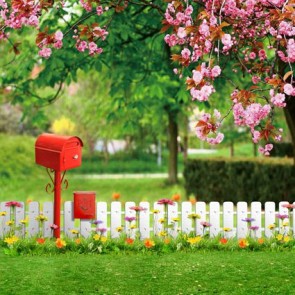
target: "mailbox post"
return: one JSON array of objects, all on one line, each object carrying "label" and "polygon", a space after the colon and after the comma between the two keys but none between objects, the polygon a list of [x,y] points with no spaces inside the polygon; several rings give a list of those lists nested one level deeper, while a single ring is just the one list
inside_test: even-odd
[{"label": "mailbox post", "polygon": [[[75,168],[81,165],[82,159],[82,152],[83,142],[79,137],[73,136],[61,136],[47,133],[43,133],[38,137],[35,143],[35,162],[40,165],[46,167],[53,186],[52,193],[54,190],[54,224],[58,226],[54,231],[54,236],[59,239],[60,235],[60,223],[61,201],[61,196],[62,182],[67,186],[67,180],[64,180],[65,173],[67,170]],[[51,188],[50,182],[46,187],[46,191],[49,192],[49,188]],[[51,175],[50,172],[54,172],[54,180]]]}]

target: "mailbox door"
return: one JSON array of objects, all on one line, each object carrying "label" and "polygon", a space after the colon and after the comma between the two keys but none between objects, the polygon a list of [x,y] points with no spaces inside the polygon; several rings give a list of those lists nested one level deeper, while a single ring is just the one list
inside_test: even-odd
[{"label": "mailbox door", "polygon": [[70,169],[75,168],[81,165],[82,157],[82,153],[81,146],[78,141],[74,141],[66,143],[65,148],[63,152],[63,159],[62,166],[62,170],[66,170]]},{"label": "mailbox door", "polygon": [[95,192],[82,191],[80,192],[74,192],[74,218],[85,219],[95,219],[96,217],[95,195]]}]

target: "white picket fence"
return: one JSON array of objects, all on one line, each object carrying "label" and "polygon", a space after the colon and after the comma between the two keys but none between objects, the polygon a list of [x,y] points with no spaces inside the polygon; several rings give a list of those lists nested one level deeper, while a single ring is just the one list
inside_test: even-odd
[{"label": "white picket fence", "polygon": [[[279,202],[277,212],[275,202],[265,202],[263,211],[261,202],[253,202],[249,205],[245,202],[238,202],[236,205],[231,202],[225,202],[221,204],[218,202],[211,202],[207,204],[204,202],[197,202],[195,205],[189,202],[176,203],[168,206],[168,224],[174,223],[175,227],[169,229],[169,235],[176,236],[179,232],[188,233],[194,230],[196,235],[204,235],[202,221],[208,221],[211,225],[207,230],[212,238],[222,232],[224,227],[232,230],[226,233],[226,237],[236,237],[241,238],[245,237],[249,234],[248,223],[241,220],[249,217],[254,218],[250,225],[259,227],[255,233],[256,237],[272,237],[273,231],[267,227],[275,222],[278,230],[282,225],[282,220],[277,221],[276,214],[289,214],[289,221],[293,228],[292,229],[295,233],[295,216],[292,209],[290,210],[282,206],[289,202]],[[0,204],[0,212],[7,211],[6,215],[0,216],[0,237],[5,236],[11,228],[7,223],[11,219],[15,219],[15,225],[19,227],[16,233],[19,236],[35,236],[41,233],[42,237],[52,237],[53,232],[50,226],[53,224],[53,202],[44,202],[41,210],[39,202],[32,202],[27,205],[22,203],[23,207],[15,207],[15,217],[10,216],[10,208],[5,206],[5,201]],[[104,234],[113,238],[119,237],[118,227],[123,227],[127,233],[131,224],[125,221],[125,217],[136,217],[136,212],[129,208],[136,205],[134,202],[126,202],[123,206],[121,202],[113,202],[109,204],[106,202],[97,202],[96,206],[96,219],[102,222],[97,226],[108,229]],[[146,209],[138,213],[138,220],[133,222],[136,226],[142,239],[148,238],[161,232],[163,225],[158,221],[164,217],[164,205],[160,205],[155,202],[152,208],[150,202],[142,202],[138,205]],[[71,229],[77,229],[82,237],[88,237],[95,228],[91,220],[73,220],[73,201],[65,202],[62,214],[63,232],[66,236],[73,237]],[[197,213],[202,217],[196,220],[197,224],[196,228],[192,228],[193,224],[192,219],[187,216],[192,213]],[[42,228],[39,228],[40,222],[35,218],[40,214],[47,216],[47,220],[43,223]],[[24,225],[20,221],[26,218],[30,221]],[[154,209],[159,210],[159,213],[152,213]],[[179,218],[179,221],[173,221],[174,218]],[[286,231],[290,229],[285,227]]]}]

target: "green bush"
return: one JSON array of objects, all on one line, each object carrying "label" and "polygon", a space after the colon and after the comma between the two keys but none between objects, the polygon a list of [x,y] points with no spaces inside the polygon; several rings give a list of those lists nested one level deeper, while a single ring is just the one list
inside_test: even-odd
[{"label": "green bush", "polygon": [[262,202],[271,201],[277,202],[282,201],[286,201],[293,202],[295,198],[295,168],[289,160],[283,160],[277,161],[269,159],[267,160],[233,160],[217,159],[207,160],[197,159],[186,161],[184,170],[185,188],[187,195],[194,195],[198,200],[205,201],[220,201],[218,202],[231,201],[235,202],[242,201],[248,201],[246,202],[258,201]]},{"label": "green bush", "polygon": [[288,142],[282,142],[280,143],[274,143],[274,146],[272,151],[271,152],[271,156],[274,157],[293,157],[294,152],[293,151],[293,147],[292,143]]}]

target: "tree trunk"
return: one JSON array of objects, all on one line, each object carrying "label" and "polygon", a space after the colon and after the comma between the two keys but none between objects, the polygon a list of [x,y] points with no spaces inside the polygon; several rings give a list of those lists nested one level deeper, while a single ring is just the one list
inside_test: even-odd
[{"label": "tree trunk", "polygon": [[288,97],[287,100],[287,105],[284,109],[285,117],[286,117],[286,121],[288,125],[291,136],[293,148],[293,163],[295,166],[295,99],[293,98]]},{"label": "tree trunk", "polygon": [[184,128],[183,145],[183,157],[184,161],[186,161],[188,157],[188,130],[189,126],[188,128],[189,121],[188,123],[188,118],[185,114],[184,123]]},{"label": "tree trunk", "polygon": [[168,124],[169,140],[168,144],[169,150],[169,154],[168,175],[168,179],[169,183],[173,184],[177,183],[177,169],[178,149],[178,144],[177,140],[178,132],[178,126],[176,120],[177,113],[173,112],[168,112]]}]

